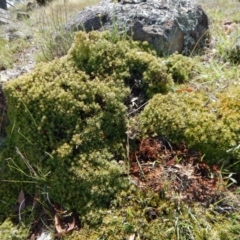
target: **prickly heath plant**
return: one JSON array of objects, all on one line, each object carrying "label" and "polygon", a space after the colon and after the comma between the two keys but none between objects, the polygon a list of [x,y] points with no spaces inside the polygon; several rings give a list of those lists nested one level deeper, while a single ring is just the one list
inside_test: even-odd
[{"label": "prickly heath plant", "polygon": [[14,225],[10,219],[8,217],[4,222],[4,223],[0,225],[0,238],[3,239],[14,239],[12,240],[19,239],[27,239],[29,234],[29,230],[28,227],[24,226],[18,226]]},{"label": "prickly heath plant", "polygon": [[194,75],[195,73],[196,75],[197,68],[196,64],[192,58],[187,57],[180,54],[173,54],[166,59],[166,63],[165,63],[167,67],[169,72],[171,73],[175,83],[179,83],[180,84],[188,82]]},{"label": "prickly heath plant", "polygon": [[[235,88],[228,88],[225,93],[220,93],[213,99],[205,93],[198,92],[186,93],[173,93],[165,95],[156,94],[150,101],[143,111],[140,116],[140,120],[142,135],[163,135],[176,143],[184,140],[190,148],[201,151],[202,153],[206,155],[206,160],[210,163],[215,163],[223,158],[226,160],[232,157],[236,160],[240,158],[239,139],[240,129],[239,125],[240,119],[240,110],[239,97],[240,87]],[[239,164],[234,168],[238,169]]]},{"label": "prickly heath plant", "polygon": [[[126,108],[124,104],[124,100],[129,92],[123,83],[113,81],[110,77],[106,77],[104,81],[100,81],[97,77],[93,79],[77,69],[64,59],[54,61],[48,64],[39,64],[34,71],[4,85],[4,91],[7,98],[9,110],[8,114],[9,120],[7,148],[3,156],[11,158],[5,162],[15,171],[7,170],[5,177],[16,181],[15,186],[19,189],[22,185],[30,194],[34,194],[33,184],[43,191],[47,186],[49,197],[54,201],[69,207],[83,211],[94,206],[107,206],[114,194],[124,183],[119,176],[121,170],[115,159],[124,158],[126,114]],[[13,155],[16,146],[25,160],[17,154]],[[24,180],[30,183],[23,184]]]},{"label": "prickly heath plant", "polygon": [[100,78],[105,78],[106,76],[110,76],[117,81],[124,81],[127,85],[132,87],[134,80],[139,79],[142,84],[142,89],[147,93],[149,97],[158,92],[167,92],[173,84],[172,76],[167,67],[162,59],[156,56],[156,54],[146,42],[142,43],[133,41],[129,39],[113,38],[110,32],[99,33],[97,32],[91,32],[87,34],[83,32],[77,32],[74,43],[69,53],[69,57],[79,69],[90,75],[96,75]]}]

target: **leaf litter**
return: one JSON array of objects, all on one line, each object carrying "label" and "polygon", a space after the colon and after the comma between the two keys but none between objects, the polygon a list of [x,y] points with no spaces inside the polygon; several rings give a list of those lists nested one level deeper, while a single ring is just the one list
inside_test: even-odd
[{"label": "leaf litter", "polygon": [[197,202],[206,207],[220,200],[223,196],[225,191],[227,191],[227,187],[223,180],[222,174],[217,165],[210,166],[204,162],[202,154],[200,152],[189,150],[184,142],[177,145],[172,145],[163,135],[158,137],[148,138],[141,140],[138,144],[138,148],[135,152],[130,152],[130,169],[131,181],[141,189],[150,189],[156,192],[162,193],[167,198],[173,198],[177,196],[179,199],[189,203]]}]

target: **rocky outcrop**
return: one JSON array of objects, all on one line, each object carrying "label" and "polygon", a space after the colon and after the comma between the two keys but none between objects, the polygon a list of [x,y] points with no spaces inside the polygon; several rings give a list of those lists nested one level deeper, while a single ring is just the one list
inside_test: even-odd
[{"label": "rocky outcrop", "polygon": [[146,41],[153,45],[159,53],[166,54],[170,54],[176,51],[187,55],[190,54],[193,49],[204,46],[207,35],[208,25],[208,18],[201,6],[194,4],[194,1],[184,0],[123,0],[119,2],[115,2],[111,0],[103,0],[97,5],[92,7],[88,7],[84,9],[66,25],[67,30],[84,30],[88,31],[95,30],[106,30],[114,28],[133,36],[134,40]]}]

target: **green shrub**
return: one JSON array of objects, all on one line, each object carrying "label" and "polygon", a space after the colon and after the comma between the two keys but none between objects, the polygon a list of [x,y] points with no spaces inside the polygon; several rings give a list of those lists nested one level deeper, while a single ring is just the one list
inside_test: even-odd
[{"label": "green shrub", "polygon": [[[146,43],[141,43],[113,38],[110,33],[100,33],[94,32],[87,34],[79,31],[76,36],[75,41],[67,57],[55,60],[48,64],[44,63],[38,65],[32,72],[18,78],[4,85],[4,92],[6,96],[9,110],[8,115],[9,119],[7,147],[2,157],[9,159],[0,163],[5,170],[4,179],[13,181],[11,193],[2,197],[2,201],[7,202],[5,210],[11,203],[21,187],[31,195],[34,195],[37,188],[49,196],[54,202],[58,202],[72,209],[74,208],[83,213],[95,206],[95,208],[107,206],[116,192],[125,186],[125,182],[119,177],[122,170],[115,160],[124,159],[125,155],[127,108],[124,104],[130,93],[131,80],[137,77],[142,78],[142,84],[145,90],[149,95],[154,93],[167,91],[167,86],[173,84],[167,68],[163,63],[162,59],[157,57]],[[4,192],[8,185],[7,182],[1,192]]]},{"label": "green shrub", "polygon": [[[66,235],[64,239],[80,240],[83,239],[104,239],[115,240],[129,239],[129,236],[138,236],[142,239],[165,240],[190,239],[202,240],[203,239],[224,239],[219,236],[228,236],[228,239],[237,239],[239,227],[237,220],[234,220],[234,212],[227,215],[228,216],[218,213],[218,214],[212,209],[205,209],[201,206],[193,204],[189,207],[177,198],[176,200],[160,199],[158,194],[147,190],[143,191],[136,190],[134,191],[122,192],[118,201],[119,207],[112,206],[110,210],[107,212],[102,211],[100,215],[102,223],[100,227],[96,230],[85,225],[79,232],[75,231],[70,235]],[[99,214],[92,212],[90,214],[85,216],[84,218],[95,219],[99,218]],[[240,216],[237,212],[235,219]],[[224,223],[225,228],[222,227]]]},{"label": "green shrub", "polygon": [[173,93],[165,95],[156,94],[150,101],[140,116],[140,120],[142,135],[164,135],[172,141],[176,143],[184,140],[189,147],[202,152],[202,154],[206,154],[206,160],[210,163],[215,163],[223,158],[228,159],[232,156],[236,161],[240,156],[239,141],[240,126],[239,123],[240,119],[239,86],[235,89],[229,89],[224,93],[220,93],[216,96],[217,100],[211,99],[211,97],[199,92],[185,93]]},{"label": "green shrub", "polygon": [[94,32],[87,34],[83,32],[77,32],[74,43],[69,53],[69,56],[80,70],[85,71],[87,74],[101,77],[110,76],[116,80],[124,80],[127,85],[131,87],[134,83],[137,80],[141,82],[141,86],[150,99],[155,93],[165,93],[172,87],[174,83],[186,83],[193,75],[197,68],[191,58],[186,57],[179,54],[175,54],[165,59],[156,56],[156,54],[146,42],[141,43],[122,38],[113,38],[110,32],[106,32],[102,33]]},{"label": "green shrub", "polygon": [[[65,205],[74,208],[82,209],[92,202],[97,206],[109,204],[111,198],[124,181],[119,178],[121,168],[112,160],[124,157],[126,123],[126,108],[123,103],[129,91],[123,84],[115,83],[110,77],[101,82],[98,78],[91,79],[84,73],[78,70],[63,59],[54,61],[48,64],[38,65],[34,71],[4,85],[4,91],[7,98],[9,110],[8,114],[9,118],[8,137],[8,148],[4,154],[12,159],[7,161],[9,165],[17,164],[19,170],[25,173],[18,172],[6,174],[7,177],[17,181],[37,181],[38,187],[43,188],[49,185],[49,197]],[[13,154],[16,146],[33,168],[31,169],[19,155]],[[28,192],[34,191],[33,184],[29,183],[25,188]]]},{"label": "green shrub", "polygon": [[226,55],[226,59],[235,64],[239,64],[240,62],[240,38],[238,38],[236,42],[231,48],[232,49],[225,51],[227,52]]},{"label": "green shrub", "polygon": [[142,79],[142,87],[150,99],[155,93],[166,93],[173,85],[172,75],[168,73],[168,68],[164,63],[163,59],[157,57],[153,55],[146,52],[140,51],[137,49],[132,49],[126,54],[126,58],[127,66],[129,67],[130,79]]},{"label": "green shrub", "polygon": [[74,43],[69,53],[70,58],[80,70],[84,71],[90,75],[98,76],[102,78],[109,76],[116,80],[124,81],[131,88],[135,80],[140,80],[142,85],[142,89],[147,93],[149,97],[158,92],[167,92],[169,88],[173,85],[172,76],[168,72],[168,68],[164,64],[163,59],[157,57],[155,52],[153,52],[146,42],[141,43],[125,39],[113,39],[111,33],[107,32],[102,33],[94,32],[87,34],[83,32],[77,32]]},{"label": "green shrub", "polygon": [[0,225],[0,238],[3,239],[10,239],[14,240],[23,239],[27,239],[29,234],[29,229],[27,227],[23,226],[18,226],[14,225],[10,219],[8,217],[4,222],[4,223]]},{"label": "green shrub", "polygon": [[[124,170],[116,161],[126,159],[125,155],[127,123],[127,107],[124,103],[129,96],[135,80],[140,80],[142,89],[149,98],[153,97],[138,118],[141,126],[141,136],[158,134],[164,135],[176,143],[185,140],[190,147],[200,150],[207,155],[209,162],[214,162],[223,157],[239,157],[239,106],[239,88],[229,90],[216,96],[217,101],[200,92],[184,93],[174,93],[163,95],[156,93],[166,93],[175,83],[184,83],[190,79],[195,68],[190,63],[188,58],[178,55],[163,59],[158,57],[146,43],[138,43],[130,40],[113,38],[110,33],[100,33],[94,32],[87,34],[79,31],[67,57],[38,65],[32,72],[4,84],[4,92],[7,98],[9,120],[7,146],[0,162],[1,179],[10,180],[0,184],[0,216],[3,220],[5,211],[10,211],[12,205],[16,202],[20,189],[33,196],[36,192],[40,192],[40,201],[58,203],[68,210],[76,210],[81,219],[82,230],[66,237],[72,239],[94,239],[101,238],[116,239],[116,231],[118,239],[129,238],[135,231],[144,239],[175,239],[179,237],[200,236],[195,239],[202,239],[206,235],[211,235],[210,231],[204,230],[208,224],[205,219],[197,225],[195,219],[191,217],[187,208],[171,200],[162,199],[159,194],[148,191],[139,191],[121,176]],[[196,217],[202,216],[202,212],[196,208]],[[155,214],[153,220],[149,211],[153,209]],[[137,125],[138,121],[130,121]],[[190,66],[184,69],[184,64]]]},{"label": "green shrub", "polygon": [[173,54],[166,59],[166,63],[165,63],[168,68],[168,70],[172,75],[172,77],[175,83],[179,83],[180,84],[188,82],[197,70],[197,68],[196,64],[192,58],[187,57],[180,54]]}]

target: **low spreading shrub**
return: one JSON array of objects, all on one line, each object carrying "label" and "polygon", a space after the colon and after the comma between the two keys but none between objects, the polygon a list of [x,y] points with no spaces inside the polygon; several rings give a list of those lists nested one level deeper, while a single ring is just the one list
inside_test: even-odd
[{"label": "low spreading shrub", "polygon": [[180,83],[178,84],[186,83],[196,74],[197,70],[197,66],[193,59],[190,58],[182,55],[180,54],[174,54],[172,55],[166,59],[166,63],[165,63],[168,69],[169,73],[171,73],[172,77],[173,78],[175,83]]},{"label": "low spreading shrub", "polygon": [[[5,171],[4,178],[17,182],[11,187],[19,189],[18,182],[31,181],[26,189],[33,194],[35,185],[30,183],[37,181],[43,190],[49,185],[48,192],[54,200],[79,209],[93,201],[96,205],[107,204],[123,182],[118,178],[121,168],[113,161],[125,158],[126,130],[127,113],[126,98],[131,94],[131,89],[136,82],[140,82],[141,88],[149,98],[156,93],[165,93],[173,86],[174,82],[184,82],[188,80],[192,67],[187,58],[179,55],[174,55],[166,59],[159,58],[148,44],[133,41],[129,39],[113,36],[113,33],[105,32],[101,33],[97,32],[78,32],[68,55],[60,60],[56,59],[50,63],[39,64],[32,72],[4,85],[4,91],[7,99],[9,120],[7,149],[4,154],[8,161],[1,163],[6,170],[7,166],[16,171]],[[184,69],[181,63],[182,59],[185,67],[186,61],[190,67]],[[10,203],[10,195],[3,200]],[[79,199],[73,203],[72,198]]]},{"label": "low spreading shrub", "polygon": [[153,96],[156,93],[165,93],[173,86],[174,82],[181,83],[188,81],[194,67],[190,60],[188,58],[181,55],[174,55],[165,60],[156,56],[156,54],[146,42],[141,43],[125,39],[113,39],[111,33],[107,32],[102,33],[94,32],[87,34],[83,32],[77,32],[74,43],[69,52],[69,57],[80,70],[84,71],[88,74],[102,78],[109,76],[116,80],[124,81],[131,88],[135,80],[141,81],[142,91],[145,91],[149,98]]},{"label": "low spreading shrub", "polygon": [[[123,103],[128,92],[123,83],[115,83],[110,77],[101,82],[98,78],[90,79],[84,72],[80,71],[64,60],[56,60],[51,63],[38,65],[34,71],[20,78],[5,85],[4,90],[7,98],[9,110],[8,147],[5,153],[12,158],[8,161],[8,165],[17,166],[19,171],[9,175],[17,181],[38,180],[39,187],[49,186],[49,196],[61,203],[74,207],[84,206],[92,200],[97,205],[103,203],[108,204],[115,191],[124,182],[119,178],[120,170],[119,165],[112,161],[124,156],[126,109]],[[26,160],[22,159],[19,155],[13,155],[16,146]],[[25,188],[33,192],[31,183]],[[25,164],[27,160],[31,167]]]},{"label": "low spreading shrub", "polygon": [[[183,141],[185,141],[189,147],[199,151],[206,155],[206,160],[210,163],[215,163],[222,159],[228,160],[232,158],[236,160],[240,157],[239,139],[240,127],[239,123],[240,121],[239,87],[235,88],[230,88],[224,93],[222,92],[216,95],[216,98],[212,98],[205,93],[201,92],[183,93],[173,93],[165,95],[156,94],[150,101],[141,114],[139,119],[141,126],[142,135],[163,135],[176,143]],[[238,169],[239,163],[235,169]]]},{"label": "low spreading shrub", "polygon": [[[13,181],[12,192],[18,193],[22,182],[28,182],[24,189],[33,195],[36,190],[36,186],[46,193],[46,186],[50,198],[67,206],[85,211],[88,206],[107,206],[115,193],[126,183],[119,178],[121,169],[116,160],[125,159],[126,129],[127,113],[126,98],[130,95],[132,86],[137,78],[141,83],[142,89],[150,97],[157,92],[166,92],[173,84],[171,72],[175,63],[167,63],[162,59],[157,57],[148,44],[136,42],[122,38],[116,38],[109,32],[100,33],[96,32],[86,33],[80,32],[76,34],[74,43],[67,57],[60,59],[56,59],[48,64],[44,63],[39,64],[32,72],[18,78],[4,85],[4,92],[6,96],[9,110],[8,114],[9,120],[7,148],[3,156],[9,160],[0,163],[5,170],[4,179]],[[13,194],[5,197],[2,201],[11,204]],[[171,62],[175,62],[175,56]]]}]

